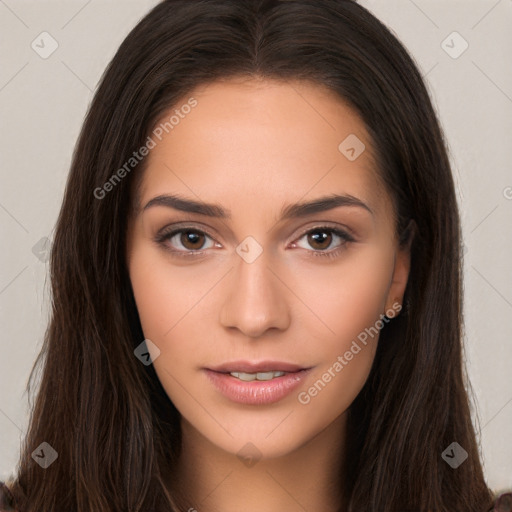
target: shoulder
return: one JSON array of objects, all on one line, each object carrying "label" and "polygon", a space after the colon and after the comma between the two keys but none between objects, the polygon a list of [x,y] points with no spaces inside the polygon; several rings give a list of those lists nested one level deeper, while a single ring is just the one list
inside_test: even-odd
[{"label": "shoulder", "polygon": [[495,500],[494,507],[492,512],[512,512],[512,490],[498,495]]},{"label": "shoulder", "polygon": [[11,492],[7,485],[2,481],[0,481],[0,512],[16,512],[16,509],[14,507],[14,500]]}]

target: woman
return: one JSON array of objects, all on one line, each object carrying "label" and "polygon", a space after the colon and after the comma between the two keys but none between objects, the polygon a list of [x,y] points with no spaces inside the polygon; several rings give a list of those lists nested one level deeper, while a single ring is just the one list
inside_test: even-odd
[{"label": "woman", "polygon": [[191,510],[440,511],[488,511],[502,506],[485,483],[468,404],[461,351],[461,272],[460,227],[452,176],[439,124],[418,70],[402,45],[372,14],[351,0],[294,1],[172,0],[159,3],[128,35],[104,74],[83,127],[73,160],[51,252],[52,316],[39,360],[45,367],[16,476],[8,485],[18,510],[135,511]]}]

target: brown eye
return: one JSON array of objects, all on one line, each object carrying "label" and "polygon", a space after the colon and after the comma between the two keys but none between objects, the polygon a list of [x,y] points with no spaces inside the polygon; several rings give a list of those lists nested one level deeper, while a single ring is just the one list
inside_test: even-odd
[{"label": "brown eye", "polygon": [[194,250],[200,250],[204,243],[205,237],[204,233],[199,232],[190,230],[181,232],[180,241],[183,246],[187,249]]},{"label": "brown eye", "polygon": [[323,256],[334,257],[337,253],[345,248],[349,244],[355,240],[348,232],[333,227],[325,226],[319,226],[311,229],[303,234],[295,245],[307,250],[314,256]]},{"label": "brown eye", "polygon": [[332,241],[332,232],[324,230],[317,230],[309,233],[308,236],[308,242],[313,249],[321,250],[329,248]]},{"label": "brown eye", "polygon": [[201,230],[189,228],[183,228],[179,229],[169,230],[163,232],[155,237],[155,241],[162,246],[177,255],[192,255],[196,253],[200,253],[206,249],[212,248],[215,244],[214,240],[207,234]]}]

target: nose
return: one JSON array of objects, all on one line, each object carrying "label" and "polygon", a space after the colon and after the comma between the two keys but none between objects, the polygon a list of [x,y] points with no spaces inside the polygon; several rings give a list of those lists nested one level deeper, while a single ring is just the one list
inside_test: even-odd
[{"label": "nose", "polygon": [[262,337],[266,331],[270,329],[286,330],[290,323],[290,312],[287,297],[291,294],[276,270],[270,266],[264,251],[255,261],[248,263],[241,258],[236,262],[236,266],[230,277],[225,294],[225,298],[220,313],[220,323],[227,328],[236,328],[246,336],[252,338]]}]

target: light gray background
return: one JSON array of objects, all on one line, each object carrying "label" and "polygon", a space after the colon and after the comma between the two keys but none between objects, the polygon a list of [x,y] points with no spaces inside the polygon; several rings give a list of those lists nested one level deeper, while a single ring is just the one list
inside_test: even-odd
[{"label": "light gray background", "polygon": [[[0,69],[1,151],[0,223],[2,244],[0,275],[0,309],[2,325],[0,375],[0,479],[6,479],[16,466],[21,437],[28,423],[28,401],[24,390],[30,369],[39,350],[48,318],[48,266],[43,251],[32,250],[47,237],[51,240],[76,139],[101,74],[127,33],[157,1],[72,0],[40,1],[0,0],[1,65]],[[492,489],[512,488],[512,322],[512,273],[510,267],[512,252],[512,0],[391,0],[368,0],[360,2],[386,23],[410,51],[425,76],[447,138],[462,210],[465,245],[466,354],[480,422],[480,437],[487,480]],[[31,48],[31,44],[45,30],[59,43],[56,51],[45,60]],[[458,32],[470,47],[456,59],[451,56],[459,52],[465,43],[451,33]]]}]

